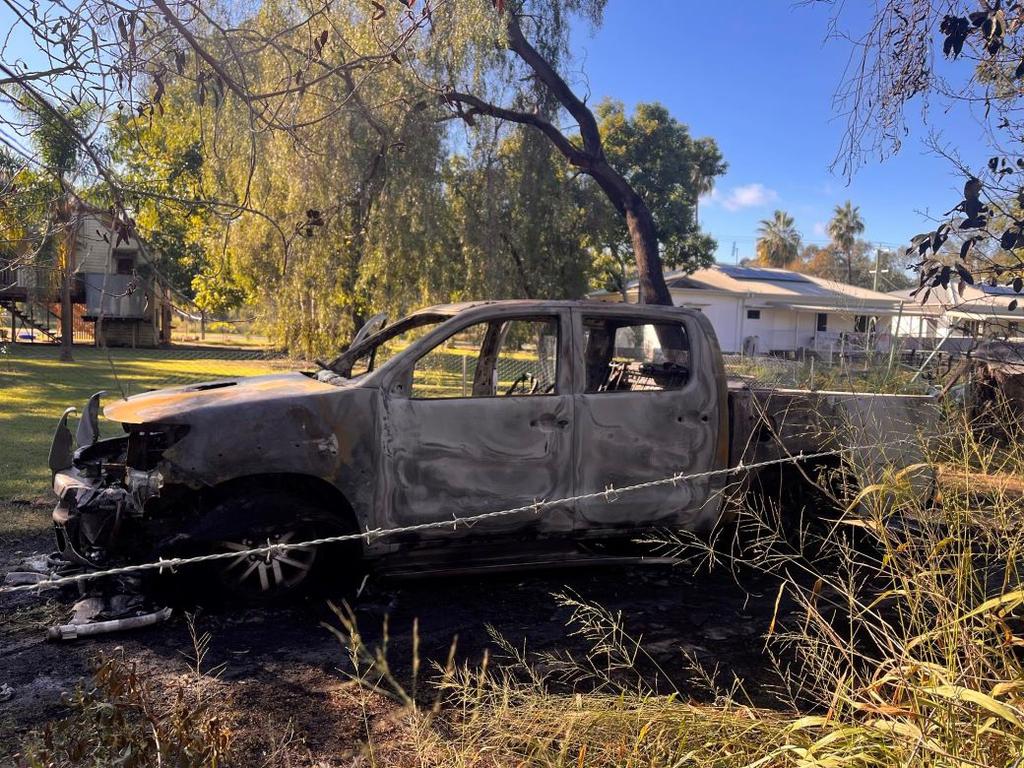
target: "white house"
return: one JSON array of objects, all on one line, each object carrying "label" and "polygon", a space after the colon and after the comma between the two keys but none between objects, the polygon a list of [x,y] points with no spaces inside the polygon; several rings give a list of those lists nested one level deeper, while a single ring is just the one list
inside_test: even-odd
[{"label": "white house", "polygon": [[[1018,294],[1009,286],[967,285],[954,280],[948,289],[934,288],[923,302],[922,295],[910,296],[911,290],[894,291],[889,294],[903,303],[894,321],[895,334],[906,344],[912,345],[917,340],[922,347],[933,347],[940,341],[948,338],[947,348],[958,348],[958,340],[984,338],[1014,338],[1022,335],[1021,325],[1024,320],[1024,296]],[[1010,303],[1020,301],[1021,307]]]},{"label": "white house", "polygon": [[[675,305],[701,310],[712,323],[723,352],[790,353],[806,350],[826,353],[864,346],[874,318],[885,321],[878,324],[880,334],[876,339],[883,348],[888,344],[888,318],[899,314],[900,300],[894,296],[783,269],[718,264],[689,274],[675,272],[665,275]],[[593,299],[614,301],[623,299],[620,293],[599,292],[591,295]],[[628,299],[635,302],[638,290],[635,281],[627,287]]]}]

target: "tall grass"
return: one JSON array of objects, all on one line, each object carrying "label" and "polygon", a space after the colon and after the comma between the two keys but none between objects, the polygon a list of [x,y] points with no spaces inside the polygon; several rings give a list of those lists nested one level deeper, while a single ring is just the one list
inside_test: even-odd
[{"label": "tall grass", "polygon": [[[768,658],[788,658],[778,683],[792,693],[790,710],[766,710],[743,704],[742,681],[709,704],[697,704],[683,691],[660,694],[654,680],[666,677],[627,629],[622,617],[568,594],[559,598],[572,612],[570,631],[583,635],[590,651],[575,657],[565,654],[533,655],[498,641],[510,663],[450,670],[439,678],[443,704],[419,731],[416,751],[420,764],[462,766],[708,765],[713,766],[1024,766],[1024,585],[1021,581],[1024,542],[1024,433],[1018,424],[1003,420],[1000,441],[953,415],[946,437],[926,448],[927,460],[922,466],[885,472],[878,482],[847,498],[838,513],[797,526],[798,515],[770,504],[748,504],[739,530],[724,531],[699,554],[703,566],[764,569],[778,578],[777,606],[786,596],[798,610],[777,615],[765,638]],[[691,537],[669,536],[661,544],[696,554]],[[921,477],[937,477],[937,486],[922,484]]]}]

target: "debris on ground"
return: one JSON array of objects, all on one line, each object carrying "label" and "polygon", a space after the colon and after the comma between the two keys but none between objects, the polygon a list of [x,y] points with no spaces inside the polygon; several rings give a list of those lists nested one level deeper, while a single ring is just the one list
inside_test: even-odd
[{"label": "debris on ground", "polygon": [[37,584],[48,579],[47,574],[30,571],[11,571],[5,577],[4,582],[4,586],[19,586]]},{"label": "debris on ground", "polygon": [[11,686],[6,683],[2,683],[0,686],[0,703],[5,702],[13,698],[14,690]]},{"label": "debris on ground", "polygon": [[67,563],[61,559],[57,553],[49,554],[35,554],[23,559],[12,567],[7,573],[3,581],[4,586],[16,586],[36,584],[56,576],[58,571],[66,571]]},{"label": "debris on ground", "polygon": [[142,594],[122,593],[108,596],[93,596],[80,599],[72,608],[72,617],[67,624],[50,627],[47,632],[47,640],[72,640],[80,637],[104,634],[149,626],[166,621],[174,613],[171,607],[158,607],[151,605]]}]

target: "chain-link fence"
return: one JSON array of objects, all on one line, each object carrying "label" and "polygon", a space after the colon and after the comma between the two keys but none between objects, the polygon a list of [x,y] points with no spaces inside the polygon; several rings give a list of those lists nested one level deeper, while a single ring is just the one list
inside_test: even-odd
[{"label": "chain-link fence", "polygon": [[730,379],[742,381],[752,386],[762,387],[903,394],[921,394],[927,391],[927,380],[916,376],[917,369],[902,362],[899,356],[881,353],[872,355],[861,355],[855,358],[835,356],[831,358],[812,355],[795,359],[764,355],[753,356],[730,354],[723,355],[726,372]]}]

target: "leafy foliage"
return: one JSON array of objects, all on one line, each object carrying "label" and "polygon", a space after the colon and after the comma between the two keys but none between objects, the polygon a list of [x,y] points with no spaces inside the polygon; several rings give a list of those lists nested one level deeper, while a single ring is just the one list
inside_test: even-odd
[{"label": "leafy foliage", "polygon": [[[660,103],[639,103],[630,118],[621,102],[604,99],[595,110],[606,155],[609,161],[629,182],[644,199],[654,217],[662,262],[668,267],[690,271],[709,266],[714,261],[715,241],[699,229],[697,210],[699,196],[712,190],[715,179],[725,173],[727,166],[713,138],[692,138],[687,127],[674,118]],[[597,269],[606,275],[606,286],[618,290],[624,285],[631,255],[631,239],[625,223],[602,193],[589,184],[597,211],[593,237],[598,260]]]},{"label": "leafy foliage", "polygon": [[756,249],[758,263],[769,267],[785,268],[789,266],[797,259],[802,238],[795,226],[795,220],[791,215],[781,210],[776,210],[771,219],[762,220],[759,225]]}]

